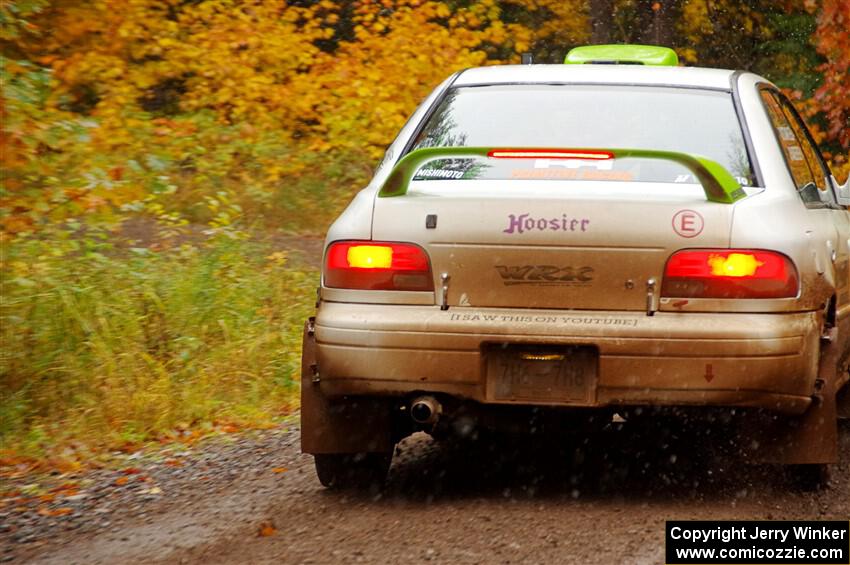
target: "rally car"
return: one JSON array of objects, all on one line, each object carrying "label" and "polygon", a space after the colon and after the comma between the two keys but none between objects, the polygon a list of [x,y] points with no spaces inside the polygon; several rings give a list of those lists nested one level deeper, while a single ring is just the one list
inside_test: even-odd
[{"label": "rally car", "polygon": [[740,429],[742,456],[751,461],[773,461],[817,482],[837,456],[837,417],[848,412],[847,390],[850,307],[850,188],[833,178],[802,119],[787,98],[769,81],[750,72],[679,67],[673,50],[647,46],[597,46],[572,49],[564,64],[477,67],[453,74],[426,99],[392,143],[369,185],[359,193],[327,232],[317,310],[304,330],[302,377],[302,450],[314,455],[318,477],[325,486],[366,485],[386,478],[395,443],[413,432],[468,435],[482,429],[529,427],[529,414],[617,416],[627,421],[643,409],[726,410]]}]

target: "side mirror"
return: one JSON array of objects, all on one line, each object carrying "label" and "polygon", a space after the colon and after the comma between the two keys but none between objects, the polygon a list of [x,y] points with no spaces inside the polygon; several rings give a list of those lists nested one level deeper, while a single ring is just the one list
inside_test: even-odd
[{"label": "side mirror", "polygon": [[843,185],[839,184],[836,178],[832,176],[832,182],[836,189],[836,195],[838,204],[845,207],[850,206],[850,176],[847,180]]}]

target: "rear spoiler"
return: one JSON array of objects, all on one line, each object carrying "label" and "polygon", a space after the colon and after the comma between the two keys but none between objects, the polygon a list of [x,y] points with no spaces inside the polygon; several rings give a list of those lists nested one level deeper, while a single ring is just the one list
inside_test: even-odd
[{"label": "rear spoiler", "polygon": [[439,147],[417,149],[404,156],[395,166],[378,193],[378,197],[392,197],[406,194],[410,183],[418,170],[426,163],[438,159],[449,159],[475,157],[498,158],[525,158],[606,160],[632,157],[637,158],[664,160],[678,163],[690,170],[699,181],[704,189],[707,200],[719,203],[734,203],[747,195],[735,178],[721,164],[706,158],[679,152],[639,149],[611,149],[589,148],[569,149],[533,148]]}]

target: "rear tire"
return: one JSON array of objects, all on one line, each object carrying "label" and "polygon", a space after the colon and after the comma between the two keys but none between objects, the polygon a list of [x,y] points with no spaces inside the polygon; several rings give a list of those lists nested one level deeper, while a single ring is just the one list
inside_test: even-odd
[{"label": "rear tire", "polygon": [[392,452],[382,453],[350,453],[314,454],[316,472],[322,485],[331,489],[380,489],[387,477],[392,457]]},{"label": "rear tire", "polygon": [[802,491],[812,492],[828,488],[830,478],[829,465],[825,464],[799,464],[795,465],[787,465],[786,472],[794,487]]}]

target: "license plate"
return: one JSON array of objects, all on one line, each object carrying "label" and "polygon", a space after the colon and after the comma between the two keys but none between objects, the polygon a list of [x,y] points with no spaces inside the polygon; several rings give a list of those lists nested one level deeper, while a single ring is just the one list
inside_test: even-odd
[{"label": "license plate", "polygon": [[595,386],[599,354],[595,348],[580,346],[558,347],[514,345],[495,345],[487,350],[487,376],[489,396],[494,400],[583,403],[589,402]]}]

